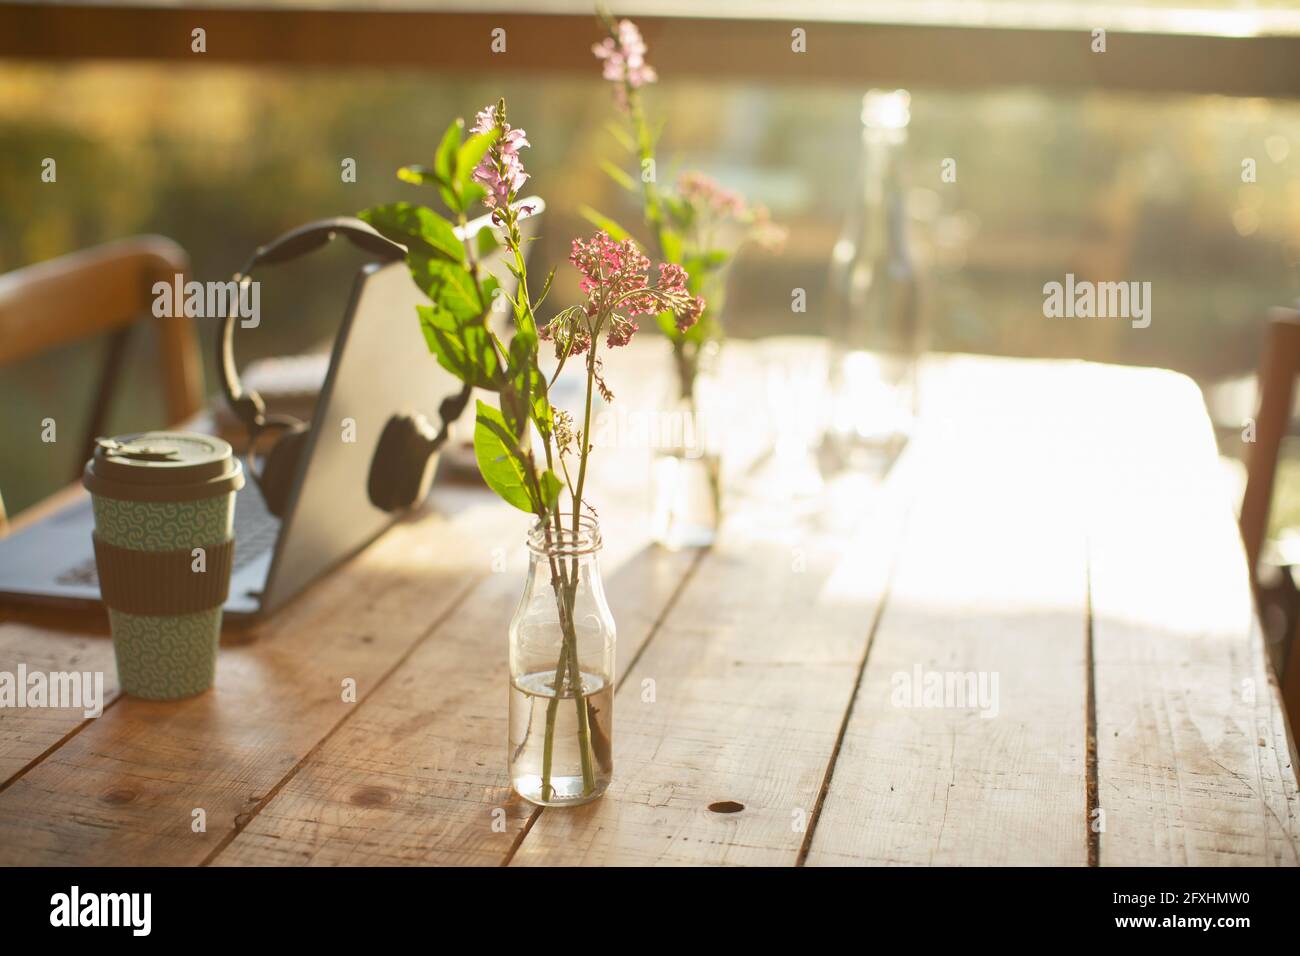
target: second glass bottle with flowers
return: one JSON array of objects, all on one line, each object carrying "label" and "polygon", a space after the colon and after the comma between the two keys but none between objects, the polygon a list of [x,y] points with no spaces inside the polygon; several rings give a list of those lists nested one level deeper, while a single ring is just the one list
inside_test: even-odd
[{"label": "second glass bottle with flowers", "polygon": [[[710,406],[710,384],[723,338],[722,305],[730,265],[742,247],[751,241],[772,251],[781,248],[786,231],[773,223],[766,207],[749,204],[743,196],[700,172],[684,172],[670,189],[657,184],[656,133],[647,117],[641,91],[658,80],[656,71],[646,62],[647,47],[637,26],[629,19],[615,20],[602,10],[599,16],[608,36],[592,47],[605,79],[613,85],[615,103],[624,121],[610,130],[639,172],[635,177],[613,162],[601,166],[616,183],[638,198],[649,247],[666,262],[677,264],[689,275],[688,290],[707,299],[708,306],[697,322],[685,325],[669,310],[657,315],[657,324],[671,345],[676,387],[663,403],[663,421],[653,461],[653,537],[673,550],[712,545],[722,518],[722,465],[713,418],[722,414]],[[630,233],[607,216],[588,208],[584,212],[593,223],[620,239]]]},{"label": "second glass bottle with flowers", "polygon": [[[360,216],[388,237],[406,246],[411,275],[430,301],[416,309],[426,342],[438,362],[469,386],[497,395],[497,406],[478,401],[473,448],[484,480],[503,500],[535,517],[527,542],[531,561],[524,593],[510,627],[509,767],[512,786],[522,798],[546,806],[576,806],[601,796],[611,778],[616,633],[599,574],[600,529],[587,480],[594,395],[613,400],[602,374],[601,349],[626,345],[637,330],[636,315],[667,315],[685,333],[703,314],[705,301],[689,289],[689,276],[679,264],[660,264],[656,284],[649,284],[650,262],[632,239],[615,240],[605,231],[573,242],[570,261],[580,273],[585,301],[560,310],[544,323],[537,320],[555,274],[548,275],[536,299],[531,294],[519,223],[535,210],[518,194],[527,178],[519,152],[529,144],[524,132],[508,124],[504,99],[480,111],[468,135],[459,119],[446,130],[431,166],[407,166],[397,172],[402,181],[434,188],[449,212],[447,217],[428,207],[403,202],[367,209]],[[570,367],[583,369],[585,388],[581,423],[549,402],[549,391],[560,374]],[[502,245],[517,286],[512,296],[480,263]],[[507,342],[488,321],[497,296],[505,296],[513,310],[513,333]],[[480,204],[490,211],[495,230],[465,228]],[[557,366],[548,376],[538,363],[541,342],[553,347]]]}]

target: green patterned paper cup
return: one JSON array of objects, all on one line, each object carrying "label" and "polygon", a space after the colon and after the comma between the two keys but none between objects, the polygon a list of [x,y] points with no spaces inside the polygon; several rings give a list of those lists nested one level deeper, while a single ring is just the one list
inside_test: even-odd
[{"label": "green patterned paper cup", "polygon": [[177,699],[201,693],[213,684],[223,605],[228,593],[234,546],[232,531],[235,493],[244,484],[242,469],[229,444],[215,437],[181,432],[150,432],[113,439],[100,439],[93,458],[87,463],[82,483],[91,491],[95,525],[94,541],[101,594],[109,612],[120,686],[127,694],[155,700]]}]

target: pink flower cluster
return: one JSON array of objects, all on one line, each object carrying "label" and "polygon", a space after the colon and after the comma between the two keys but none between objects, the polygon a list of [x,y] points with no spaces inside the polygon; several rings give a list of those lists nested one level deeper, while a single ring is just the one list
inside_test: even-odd
[{"label": "pink flower cluster", "polygon": [[741,217],[748,209],[743,195],[724,187],[714,179],[700,172],[687,172],[680,176],[677,183],[677,191],[682,198],[693,205],[707,208],[715,214]]},{"label": "pink flower cluster", "polygon": [[751,212],[751,234],[754,240],[760,247],[772,252],[778,252],[783,248],[788,237],[788,231],[785,227],[773,222],[770,212],[765,205],[754,205]]},{"label": "pink flower cluster", "polygon": [[473,180],[485,186],[488,191],[483,203],[490,209],[500,209],[509,205],[509,196],[517,193],[529,176],[524,170],[519,154],[519,149],[530,146],[523,129],[515,129],[497,117],[497,105],[491,104],[479,112],[471,132],[478,133],[499,129],[500,135],[473,173]]},{"label": "pink flower cluster", "polygon": [[608,37],[592,47],[594,55],[603,62],[603,77],[607,80],[617,83],[616,94],[619,105],[622,109],[627,109],[627,91],[638,89],[657,80],[657,75],[654,69],[645,62],[647,47],[636,25],[631,20],[623,19],[617,24],[616,36]]},{"label": "pink flower cluster", "polygon": [[659,265],[659,280],[656,286],[649,286],[647,277],[650,261],[633,240],[614,241],[605,231],[599,231],[589,240],[574,239],[570,260],[582,275],[580,286],[588,300],[581,310],[582,321],[561,315],[541,330],[541,338],[555,341],[558,350],[580,355],[591,346],[592,335],[605,329],[607,347],[627,345],[639,328],[633,316],[672,310],[678,328],[684,332],[698,320],[705,307],[704,298],[690,294],[687,286],[688,274],[678,265],[665,263]]},{"label": "pink flower cluster", "polygon": [[770,211],[762,204],[749,205],[742,195],[726,188],[709,176],[698,172],[682,173],[677,182],[677,192],[681,199],[697,210],[721,218],[731,218],[749,227],[748,237],[769,251],[779,251],[787,238],[787,229],[772,222]]},{"label": "pink flower cluster", "polygon": [[663,263],[659,264],[659,281],[656,291],[676,304],[673,308],[676,327],[683,333],[696,323],[705,310],[706,304],[702,296],[693,296],[686,287],[689,277],[685,269],[678,264]]}]

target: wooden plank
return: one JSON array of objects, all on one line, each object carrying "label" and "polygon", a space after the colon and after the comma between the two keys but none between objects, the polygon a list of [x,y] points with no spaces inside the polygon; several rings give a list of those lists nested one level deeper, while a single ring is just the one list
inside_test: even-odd
[{"label": "wooden plank", "polygon": [[[217,849],[269,795],[284,776],[358,705],[342,700],[342,680],[353,678],[361,701],[491,566],[491,546],[518,538],[518,522],[484,492],[442,489],[436,500],[448,513],[431,513],[394,529],[350,565],[326,579],[275,618],[254,643],[222,649],[216,691],[174,704],[124,699],[0,793],[0,863],[105,865],[128,861],[140,865],[199,863]],[[206,832],[191,831],[194,809],[206,813]]]},{"label": "wooden plank", "polygon": [[[25,664],[28,671],[80,671],[103,672],[104,706],[110,706],[118,695],[115,663],[106,620],[99,614],[40,608],[21,608],[0,603],[0,669],[15,673],[19,664]],[[81,708],[0,708],[0,791],[9,785],[14,776],[84,725],[86,719]],[[0,535],[16,532],[70,505],[86,494],[79,484],[66,487],[21,513],[7,524],[0,520]]]},{"label": "wooden plank", "polygon": [[1099,835],[1102,865],[1296,865],[1300,860],[1300,801],[1296,781],[1296,756],[1253,612],[1241,540],[1216,464],[1215,442],[1199,391],[1188,378],[1172,374],[1099,367],[1090,377],[1096,424],[1090,474],[1091,568],[1099,797],[1105,828]]},{"label": "wooden plank", "polygon": [[1085,821],[1086,573],[1084,530],[1076,510],[1073,454],[1057,401],[1062,364],[957,360],[927,380],[922,438],[929,448],[890,595],[871,648],[806,859],[809,865],[905,864],[1080,865],[1087,861]]},{"label": "wooden plank", "polygon": [[[18,623],[0,624],[0,669],[16,676],[20,664],[28,673],[73,672],[99,674],[102,682],[102,706],[107,707],[117,698],[118,690],[112,644],[105,635],[88,634]],[[0,792],[18,774],[65,738],[96,718],[86,718],[84,708],[25,707],[21,708],[0,708]]]},{"label": "wooden plank", "polygon": [[[21,662],[31,671],[103,671],[105,706],[115,699],[118,692],[112,646],[108,639],[106,622],[93,622],[87,615],[75,615],[44,609],[36,611],[0,604],[0,669],[14,674]],[[15,775],[86,722],[82,709],[0,708],[0,791],[7,787]],[[80,486],[69,486],[21,513],[7,525],[0,519],[0,536],[20,530],[70,504],[86,493]]]},{"label": "wooden plank", "polygon": [[[249,826],[214,861],[220,865],[269,864],[498,864],[503,862],[535,809],[511,794],[506,773],[507,629],[521,590],[526,561],[519,534],[504,572],[485,579],[458,609],[390,678],[347,725],[312,755]],[[617,625],[620,667],[635,657],[654,631],[660,614],[698,559],[693,553],[667,553],[648,541],[649,448],[641,443],[645,423],[635,417],[652,409],[663,378],[653,371],[668,359],[655,348],[650,366],[632,367],[625,352],[610,356],[606,375],[619,395],[620,425],[592,430],[600,445],[589,479],[598,496],[603,535],[602,576]],[[758,378],[743,346],[725,353],[727,380],[754,385]],[[738,471],[756,446],[747,440],[731,465]],[[745,389],[737,388],[731,398],[743,402]]]}]

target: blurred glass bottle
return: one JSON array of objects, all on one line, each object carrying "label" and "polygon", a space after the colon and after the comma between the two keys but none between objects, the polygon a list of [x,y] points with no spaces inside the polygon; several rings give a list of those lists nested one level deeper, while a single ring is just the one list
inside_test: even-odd
[{"label": "blurred glass bottle", "polygon": [[924,340],[916,271],[908,245],[903,158],[910,115],[910,96],[905,90],[888,91],[872,90],[864,96],[862,114],[862,151],[857,184],[850,203],[843,233],[834,248],[830,273],[831,412],[827,438],[833,451],[850,463],[882,455],[891,460],[911,434],[916,412],[918,368]]}]

